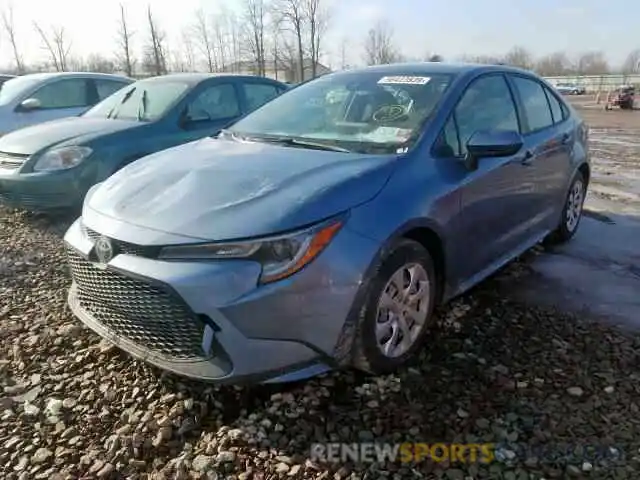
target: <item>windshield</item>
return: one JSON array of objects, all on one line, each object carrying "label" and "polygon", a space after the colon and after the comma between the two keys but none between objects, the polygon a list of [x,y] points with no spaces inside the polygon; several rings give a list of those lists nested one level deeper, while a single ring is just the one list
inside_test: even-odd
[{"label": "windshield", "polygon": [[23,77],[18,77],[5,81],[0,87],[0,105],[5,105],[11,102],[33,86],[40,82],[41,79],[25,76]]},{"label": "windshield", "polygon": [[83,116],[93,118],[104,118],[147,121],[154,121],[160,118],[174,105],[180,100],[189,87],[187,83],[173,81],[143,80],[121,89],[105,99],[86,112]]},{"label": "windshield", "polygon": [[435,74],[397,75],[393,76],[372,72],[360,72],[325,76],[297,87],[283,94],[237,122],[225,132],[251,140],[275,141],[292,146],[304,147],[304,141],[317,147],[322,145],[343,151],[370,153],[394,153],[405,150],[416,140],[452,79],[451,75]]}]

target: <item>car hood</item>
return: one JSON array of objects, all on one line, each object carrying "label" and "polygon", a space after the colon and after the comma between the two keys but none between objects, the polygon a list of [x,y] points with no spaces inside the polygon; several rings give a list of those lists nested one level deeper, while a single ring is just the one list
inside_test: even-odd
[{"label": "car hood", "polygon": [[148,156],[124,168],[104,182],[86,197],[84,216],[90,216],[92,210],[122,222],[159,231],[205,240],[223,240],[255,237],[295,229],[332,216],[371,199],[382,189],[397,162],[395,155],[375,156],[284,147],[261,143],[249,143],[207,138]]},{"label": "car hood", "polygon": [[144,123],[134,121],[77,117],[70,117],[39,124],[14,131],[0,137],[0,151],[28,155],[33,154],[41,150],[69,140],[91,134],[108,134],[136,126],[144,125]]}]

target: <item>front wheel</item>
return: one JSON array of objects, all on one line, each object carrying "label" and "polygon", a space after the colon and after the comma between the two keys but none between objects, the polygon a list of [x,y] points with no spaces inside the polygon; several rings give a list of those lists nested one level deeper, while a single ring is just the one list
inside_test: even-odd
[{"label": "front wheel", "polygon": [[563,207],[562,217],[558,226],[546,239],[544,243],[551,244],[558,244],[567,242],[575,235],[582,217],[583,206],[586,195],[586,182],[583,173],[578,170],[572,182]]},{"label": "front wheel", "polygon": [[403,239],[392,246],[389,253],[381,262],[376,272],[365,286],[366,294],[359,313],[357,330],[352,349],[352,364],[358,369],[377,374],[390,372],[405,364],[419,349],[432,321],[438,287],[434,264],[430,254],[423,246],[413,240]]}]

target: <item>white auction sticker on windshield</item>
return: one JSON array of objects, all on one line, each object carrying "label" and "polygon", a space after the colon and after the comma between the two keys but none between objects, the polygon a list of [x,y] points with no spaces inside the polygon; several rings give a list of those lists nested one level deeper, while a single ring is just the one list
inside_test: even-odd
[{"label": "white auction sticker on windshield", "polygon": [[400,84],[421,85],[425,85],[430,81],[431,77],[411,76],[384,76],[376,83],[381,84]]}]

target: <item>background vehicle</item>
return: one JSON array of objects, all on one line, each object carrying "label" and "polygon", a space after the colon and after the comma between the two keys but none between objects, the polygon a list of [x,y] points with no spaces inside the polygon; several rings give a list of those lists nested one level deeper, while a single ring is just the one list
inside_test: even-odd
[{"label": "background vehicle", "polygon": [[116,75],[93,73],[38,73],[19,76],[5,82],[0,89],[0,135],[27,126],[69,116],[76,116],[84,112],[92,106],[133,81],[132,79]]},{"label": "background vehicle", "polygon": [[0,89],[2,85],[2,84],[11,79],[16,77],[14,75],[0,74]]},{"label": "background vehicle", "polygon": [[605,109],[609,110],[613,107],[618,107],[624,110],[630,110],[634,108],[635,96],[635,87],[632,85],[623,85],[614,90],[609,96],[605,105]]},{"label": "background vehicle", "polygon": [[586,87],[574,84],[556,84],[556,90],[562,94],[567,95],[582,95],[586,94]]},{"label": "background vehicle", "polygon": [[16,131],[0,138],[0,201],[20,207],[38,210],[79,206],[88,188],[136,159],[160,150],[216,133],[219,129],[286,90],[286,86],[278,82],[260,77],[204,74],[174,74],[139,81],[114,94],[81,116],[58,120]]},{"label": "background vehicle", "polygon": [[208,138],[156,153],[125,168],[87,193],[82,216],[65,234],[73,280],[68,302],[76,315],[90,327],[137,357],[182,375],[218,382],[293,380],[348,364],[375,373],[395,370],[418,351],[433,320],[434,306],[463,292],[541,240],[558,243],[570,239],[578,227],[590,172],[586,129],[582,121],[549,84],[527,71],[501,66],[460,66],[435,63],[380,66],[326,75],[290,90],[223,130],[217,139]]}]

